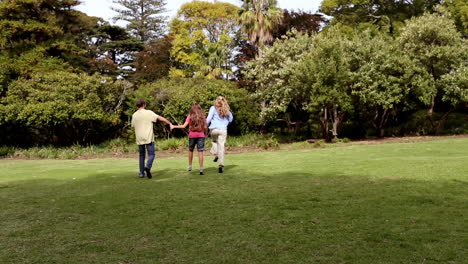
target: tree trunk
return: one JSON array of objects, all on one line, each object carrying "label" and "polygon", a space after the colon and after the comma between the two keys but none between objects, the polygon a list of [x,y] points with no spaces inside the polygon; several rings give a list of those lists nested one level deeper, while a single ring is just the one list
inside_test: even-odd
[{"label": "tree trunk", "polygon": [[428,119],[430,120],[432,127],[434,130],[435,132],[437,125],[437,123],[436,125],[434,119],[433,115],[435,103],[435,96],[432,96],[431,99],[431,103],[428,110]]},{"label": "tree trunk", "polygon": [[327,109],[326,107],[322,108],[324,109],[323,117],[321,118],[320,119],[320,124],[319,122],[321,129],[322,133],[322,137],[327,141],[329,141],[328,132],[328,116]]},{"label": "tree trunk", "polygon": [[338,131],[337,133],[338,126],[340,122],[340,118],[338,114],[338,111],[336,105],[334,105],[333,113],[332,118],[333,123],[332,134],[334,139],[336,139],[338,136]]},{"label": "tree trunk", "polygon": [[384,128],[388,118],[389,114],[389,113],[388,109],[384,109],[379,123],[378,128],[377,134],[379,138],[383,138],[384,136],[384,132],[385,132]]},{"label": "tree trunk", "polygon": [[435,135],[440,135],[441,129],[442,129],[444,124],[447,119],[449,114],[459,108],[460,107],[455,107],[453,108],[447,112],[443,114],[443,115],[439,121],[440,122],[437,122],[435,129]]}]

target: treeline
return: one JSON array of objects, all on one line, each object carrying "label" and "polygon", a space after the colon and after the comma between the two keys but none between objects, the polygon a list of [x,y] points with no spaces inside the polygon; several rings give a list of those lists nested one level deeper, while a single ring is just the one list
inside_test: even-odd
[{"label": "treeline", "polygon": [[[176,122],[182,122],[191,103],[197,101],[207,110],[214,98],[221,94],[227,97],[236,116],[231,133],[238,134],[249,132],[282,133],[300,138],[319,137],[331,140],[334,136],[359,138],[373,136],[412,135],[468,132],[467,112],[468,96],[468,6],[463,0],[445,1],[381,1],[371,0],[323,1],[319,13],[278,9],[274,0],[244,0],[241,7],[221,2],[194,1],[184,4],[170,22],[163,15],[165,4],[164,0],[116,0],[118,14],[115,19],[128,22],[125,29],[98,18],[89,16],[74,9],[80,2],[75,0],[5,0],[0,3],[0,145],[28,146],[50,144],[59,145],[100,143],[111,138],[132,136],[128,124],[136,98],[143,97],[149,100],[149,108]],[[171,132],[160,128],[161,133],[169,136]]]}]

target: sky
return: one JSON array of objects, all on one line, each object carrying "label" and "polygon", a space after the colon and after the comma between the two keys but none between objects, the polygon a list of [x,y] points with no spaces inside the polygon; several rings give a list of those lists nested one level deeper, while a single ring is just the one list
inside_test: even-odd
[{"label": "sky", "polygon": [[[115,7],[119,8],[119,5],[113,4],[113,0],[81,0],[82,3],[77,7],[77,9],[87,14],[87,15],[101,17],[110,23],[114,24],[111,19],[116,13],[110,7]],[[322,0],[278,0],[278,5],[280,8],[287,9],[299,10],[316,12]],[[181,5],[187,2],[191,2],[193,0],[166,0],[166,8],[168,11],[165,15],[170,18],[173,18],[176,14]],[[238,6],[242,5],[240,0],[224,0],[218,2],[227,2]],[[122,22],[117,22],[118,25],[123,26]],[[215,2],[212,0],[205,0],[211,2]]]}]

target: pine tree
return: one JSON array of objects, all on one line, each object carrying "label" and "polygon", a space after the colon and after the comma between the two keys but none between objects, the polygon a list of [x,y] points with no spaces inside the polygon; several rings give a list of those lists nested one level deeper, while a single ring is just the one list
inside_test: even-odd
[{"label": "pine tree", "polygon": [[165,12],[166,1],[162,0],[116,0],[113,2],[124,7],[124,9],[112,8],[119,14],[114,17],[114,21],[122,20],[128,22],[127,29],[131,34],[141,41],[147,43],[162,36],[164,32],[165,28],[166,17],[161,14]]}]

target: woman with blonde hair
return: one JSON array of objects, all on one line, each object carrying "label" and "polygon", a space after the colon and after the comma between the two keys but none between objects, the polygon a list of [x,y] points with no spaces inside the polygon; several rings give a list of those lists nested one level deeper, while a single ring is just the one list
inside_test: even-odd
[{"label": "woman with blonde hair", "polygon": [[212,139],[212,147],[210,151],[211,154],[215,155],[214,163],[219,160],[219,165],[218,172],[221,173],[223,172],[224,164],[224,158],[225,144],[227,136],[227,127],[229,123],[233,121],[233,114],[231,113],[229,105],[226,99],[222,96],[218,96],[215,101],[213,106],[211,106],[206,120],[206,124],[209,125],[210,132]]}]

